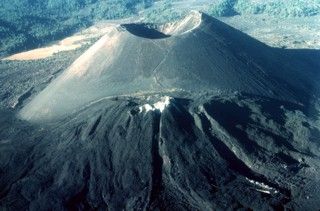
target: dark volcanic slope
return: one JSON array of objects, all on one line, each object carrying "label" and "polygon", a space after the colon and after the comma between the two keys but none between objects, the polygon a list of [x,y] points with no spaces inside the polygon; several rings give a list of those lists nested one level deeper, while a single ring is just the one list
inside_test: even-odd
[{"label": "dark volcanic slope", "polygon": [[0,210],[214,210],[239,209],[268,210],[275,209],[314,210],[320,208],[320,176],[318,170],[320,166],[320,125],[318,96],[319,88],[316,82],[319,78],[319,52],[301,50],[291,51],[271,48],[204,14],[195,13],[180,22],[155,29],[135,24],[116,27],[89,49],[19,112],[18,116],[31,121],[17,120],[16,113],[0,112]]},{"label": "dark volcanic slope", "polygon": [[[139,112],[139,106],[151,100],[148,96],[141,98],[117,98],[101,101],[66,119],[52,124],[45,130],[37,129],[31,130],[25,126],[13,135],[4,132],[0,135],[9,141],[1,143],[1,173],[0,194],[2,206],[18,210],[28,208],[32,210],[45,210],[49,208],[60,210],[66,209],[75,210],[101,209],[120,210],[146,209],[175,210],[211,210],[231,208],[249,208],[257,210],[292,208],[297,209],[319,207],[319,176],[317,171],[319,167],[319,127],[313,119],[303,115],[304,107],[290,103],[264,98],[245,96],[202,98],[192,100],[177,98],[171,100],[169,105],[162,113],[158,110],[153,112]],[[150,97],[157,99],[158,95]]]}]

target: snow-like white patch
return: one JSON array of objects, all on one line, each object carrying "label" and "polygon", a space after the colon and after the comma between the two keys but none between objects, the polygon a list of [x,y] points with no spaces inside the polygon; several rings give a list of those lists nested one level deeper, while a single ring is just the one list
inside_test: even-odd
[{"label": "snow-like white patch", "polygon": [[166,107],[170,104],[171,97],[167,96],[165,96],[161,98],[161,100],[151,105],[150,104],[146,104],[144,105],[139,107],[139,109],[140,113],[144,111],[144,112],[148,113],[146,112],[158,110],[161,112],[163,112]]},{"label": "snow-like white patch", "polygon": [[163,164],[166,165],[170,165],[171,162],[169,157],[167,155],[163,155]]},{"label": "snow-like white patch", "polygon": [[255,189],[258,191],[264,193],[269,194],[276,193],[274,194],[278,193],[278,191],[271,187],[263,183],[258,182],[253,180],[251,180],[247,178],[246,179],[246,180],[255,185],[259,187],[259,189]]}]

